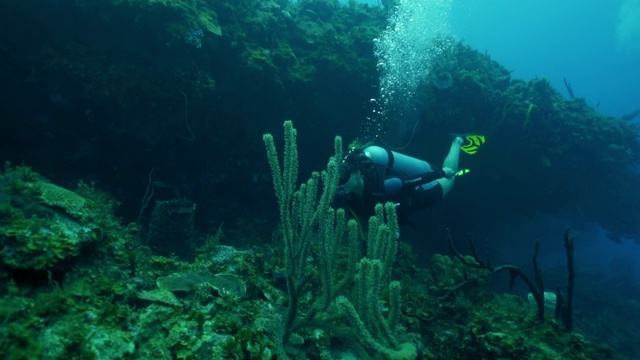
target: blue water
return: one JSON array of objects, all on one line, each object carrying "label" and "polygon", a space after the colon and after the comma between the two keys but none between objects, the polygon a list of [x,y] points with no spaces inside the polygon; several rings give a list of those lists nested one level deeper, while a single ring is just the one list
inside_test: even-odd
[{"label": "blue water", "polygon": [[[473,47],[488,54],[511,71],[514,78],[529,79],[545,76],[562,95],[569,97],[562,78],[570,83],[575,96],[585,98],[588,103],[602,113],[615,116],[622,116],[640,108],[640,0],[597,0],[588,2],[571,0],[559,1],[550,0],[528,1],[493,0],[484,1],[454,0],[450,17],[452,33]],[[586,230],[581,234],[590,239],[584,242],[578,258],[583,268],[592,267],[607,272],[612,264],[623,258],[640,256],[637,246],[631,245],[614,246],[597,230]],[[640,266],[636,264],[632,273],[638,274]],[[561,263],[562,249],[558,249]]]},{"label": "blue water", "polygon": [[[451,34],[475,48],[486,52],[512,72],[514,77],[527,80],[538,77],[545,77],[567,97],[563,77],[570,83],[576,96],[584,98],[602,113],[615,116],[622,116],[640,108],[640,72],[637,67],[640,62],[640,0],[631,0],[559,1],[550,0],[530,1],[491,0],[484,1],[465,0],[454,0],[450,15]],[[375,7],[380,0],[360,0]],[[435,0],[428,1],[424,3],[443,2]]]},{"label": "blue water", "polygon": [[575,95],[586,99],[588,103],[603,113],[618,116],[632,112],[640,107],[640,72],[638,68],[640,61],[640,0],[559,1],[555,0],[525,1],[495,0],[484,1],[457,0],[453,2],[451,17],[452,32],[475,48],[486,51],[496,60],[512,71],[514,77],[526,79],[545,76],[562,93],[567,95],[563,81],[563,76],[570,82]]},{"label": "blue water", "polygon": [[[640,0],[598,1],[585,2],[548,0],[536,1],[491,0],[485,1],[461,0],[399,0],[388,21],[389,25],[376,44],[381,79],[379,100],[383,102],[382,110],[394,115],[384,119],[391,130],[385,135],[406,140],[415,121],[409,114],[410,105],[406,105],[398,111],[394,95],[402,101],[413,101],[412,95],[420,81],[427,81],[431,56],[443,50],[431,42],[437,33],[460,39],[472,47],[485,52],[512,72],[512,78],[528,80],[545,76],[564,97],[570,97],[564,79],[570,84],[575,96],[583,98],[600,113],[615,116],[622,116],[640,109]],[[505,226],[504,243],[515,234],[530,234],[541,240],[544,249],[541,257],[545,263],[563,266],[566,260],[563,245],[556,238],[568,225],[580,239],[575,261],[582,270],[617,276],[625,275],[635,279],[640,273],[640,265],[635,261],[640,255],[637,245],[629,242],[613,245],[599,226],[582,224],[571,220],[571,216],[543,217],[534,221],[530,219]],[[531,251],[529,247],[492,249],[494,255],[527,263]],[[379,4],[377,0],[362,1],[375,6]],[[425,24],[421,30],[415,23]],[[422,68],[410,64],[423,63]]]}]

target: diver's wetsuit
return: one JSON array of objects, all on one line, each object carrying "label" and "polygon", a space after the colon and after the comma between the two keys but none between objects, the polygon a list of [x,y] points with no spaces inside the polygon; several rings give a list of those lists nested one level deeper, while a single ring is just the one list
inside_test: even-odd
[{"label": "diver's wetsuit", "polygon": [[364,182],[364,190],[362,199],[348,199],[349,204],[360,216],[371,216],[376,203],[380,203],[390,201],[399,204],[397,211],[400,218],[406,218],[408,214],[432,205],[442,200],[443,192],[441,185],[435,180],[446,176],[442,169],[434,170],[429,163],[424,161],[377,146],[371,146],[364,149],[363,153],[370,161],[370,165],[360,169]]}]

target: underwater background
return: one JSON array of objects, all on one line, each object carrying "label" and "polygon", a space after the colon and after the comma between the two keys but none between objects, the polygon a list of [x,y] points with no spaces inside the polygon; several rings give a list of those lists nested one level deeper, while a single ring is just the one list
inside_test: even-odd
[{"label": "underwater background", "polygon": [[[640,359],[636,325],[640,319],[640,166],[640,70],[640,3],[635,0],[583,2],[534,2],[439,0],[388,0],[382,1],[290,0],[3,0],[0,4],[0,159],[4,160],[0,188],[0,355],[7,359],[278,359],[284,358],[433,359]],[[439,166],[450,144],[449,133],[478,132],[488,139],[476,155],[462,155],[460,167],[470,169],[443,202],[414,215],[397,229],[401,239],[368,234],[346,214],[322,208],[322,186],[310,201],[318,211],[308,228],[288,229],[285,220],[305,218],[302,210],[283,217],[262,135],[271,134],[286,172],[285,144],[298,143],[296,188],[319,171],[332,172],[328,160],[340,161],[333,138],[340,135],[344,152],[353,140],[372,141]],[[384,234],[396,226],[387,208],[369,225]],[[375,241],[388,250],[382,255],[362,251]],[[285,131],[283,121],[292,120],[298,139]]]}]

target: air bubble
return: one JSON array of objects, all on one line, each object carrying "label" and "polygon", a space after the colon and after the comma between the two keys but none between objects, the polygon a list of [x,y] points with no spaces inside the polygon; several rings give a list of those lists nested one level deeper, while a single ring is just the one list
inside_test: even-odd
[{"label": "air bubble", "polygon": [[[365,120],[369,123],[362,128],[378,129],[377,137],[384,129],[393,133],[397,129],[414,128],[418,86],[429,78],[429,71],[435,58],[440,54],[452,50],[453,41],[440,42],[441,38],[449,38],[451,34],[449,27],[449,15],[453,0],[400,0],[390,13],[387,27],[380,37],[374,39],[374,52],[377,59],[377,67],[380,72],[378,102],[375,98],[370,100],[377,108],[373,110],[374,117]],[[388,118],[386,114],[393,114],[393,119]],[[363,134],[370,138],[373,134]]]}]

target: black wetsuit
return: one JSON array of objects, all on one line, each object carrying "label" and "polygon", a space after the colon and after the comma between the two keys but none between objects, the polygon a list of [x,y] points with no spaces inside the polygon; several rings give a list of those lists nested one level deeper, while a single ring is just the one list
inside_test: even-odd
[{"label": "black wetsuit", "polygon": [[369,146],[362,151],[364,161],[360,161],[359,168],[364,180],[364,189],[362,198],[352,195],[347,196],[346,201],[347,205],[361,217],[372,216],[375,204],[390,201],[398,204],[397,211],[400,219],[405,219],[411,213],[430,206],[442,200],[443,192],[441,185],[435,180],[445,177],[445,172],[441,169],[434,170],[427,162],[376,146]]}]

